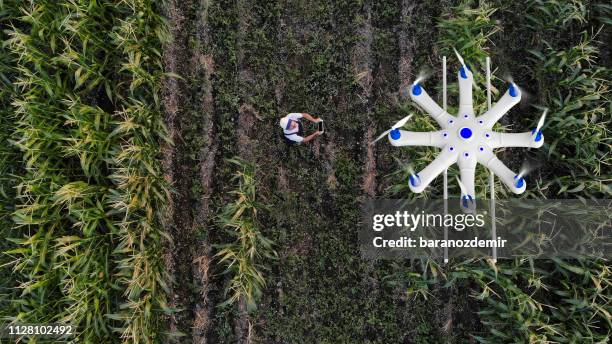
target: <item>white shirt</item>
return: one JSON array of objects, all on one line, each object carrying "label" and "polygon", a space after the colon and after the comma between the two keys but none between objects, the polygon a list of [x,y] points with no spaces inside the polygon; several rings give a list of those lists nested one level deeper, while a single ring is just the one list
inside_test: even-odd
[{"label": "white shirt", "polygon": [[[298,135],[297,133],[299,132],[299,127],[294,128],[296,129],[283,129],[285,137],[290,140],[300,143],[305,139],[303,137]],[[294,121],[298,121],[304,116],[300,113],[290,113],[284,118],[288,118],[290,120]]]}]

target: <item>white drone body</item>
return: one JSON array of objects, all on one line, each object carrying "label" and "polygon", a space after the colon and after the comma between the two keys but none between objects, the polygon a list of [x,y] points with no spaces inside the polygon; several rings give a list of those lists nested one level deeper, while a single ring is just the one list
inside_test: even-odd
[{"label": "white drone body", "polygon": [[500,133],[492,130],[494,124],[515,105],[521,101],[521,90],[512,82],[509,89],[495,105],[479,117],[474,113],[472,97],[473,75],[459,57],[462,64],[458,74],[459,92],[459,110],[457,116],[452,116],[433,101],[417,80],[411,87],[410,92],[411,99],[436,120],[442,130],[431,132],[415,132],[398,129],[405,124],[409,117],[403,119],[381,136],[387,134],[389,142],[394,146],[432,146],[441,148],[439,155],[426,167],[418,173],[411,172],[409,187],[413,192],[420,193],[440,174],[453,164],[457,163],[460,173],[459,183],[462,191],[461,206],[468,209],[475,209],[475,171],[477,162],[483,165],[499,177],[504,184],[514,193],[519,194],[525,192],[526,184],[523,176],[515,173],[495,156],[494,149],[505,147],[521,147],[538,148],[543,145],[544,139],[541,130],[545,116],[543,115],[536,129],[522,133]]}]

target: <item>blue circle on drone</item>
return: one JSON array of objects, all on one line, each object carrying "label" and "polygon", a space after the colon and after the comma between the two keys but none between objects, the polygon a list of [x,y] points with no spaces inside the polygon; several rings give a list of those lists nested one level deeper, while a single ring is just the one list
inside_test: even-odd
[{"label": "blue circle on drone", "polygon": [[468,139],[472,136],[472,132],[471,129],[467,128],[462,128],[460,131],[460,136],[464,139]]},{"label": "blue circle on drone", "polygon": [[510,96],[515,97],[518,95],[517,90],[514,84],[510,84],[509,91]]},{"label": "blue circle on drone", "polygon": [[400,130],[398,129],[394,129],[390,131],[390,135],[393,140],[398,140],[401,136]]},{"label": "blue circle on drone", "polygon": [[522,177],[519,179],[516,178],[519,176],[515,176],[514,178],[516,182],[515,183],[516,188],[522,188],[525,182],[524,178]]}]

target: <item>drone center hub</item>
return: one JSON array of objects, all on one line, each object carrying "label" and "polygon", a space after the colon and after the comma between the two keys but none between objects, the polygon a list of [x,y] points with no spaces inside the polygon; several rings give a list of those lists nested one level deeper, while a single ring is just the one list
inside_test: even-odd
[{"label": "drone center hub", "polygon": [[465,140],[469,140],[473,135],[473,133],[471,129],[467,127],[464,127],[460,129],[459,132],[460,137],[464,139]]}]

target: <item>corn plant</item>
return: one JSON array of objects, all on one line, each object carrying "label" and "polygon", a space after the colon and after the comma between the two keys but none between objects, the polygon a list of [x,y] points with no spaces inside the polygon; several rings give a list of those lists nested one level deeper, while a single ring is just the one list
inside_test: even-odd
[{"label": "corn plant", "polygon": [[119,95],[125,97],[115,113],[115,127],[111,134],[115,144],[109,149],[112,155],[110,180],[113,186],[107,205],[116,216],[112,227],[118,229],[118,243],[114,249],[115,272],[118,285],[122,285],[124,301],[119,304],[119,311],[115,314],[123,321],[122,336],[126,342],[153,342],[162,341],[164,337],[164,314],[171,312],[166,304],[167,285],[168,277],[162,261],[164,233],[159,220],[169,197],[168,185],[163,177],[160,164],[160,143],[169,141],[160,106],[161,79],[164,75],[160,54],[162,42],[167,41],[168,37],[165,20],[159,15],[161,3],[154,1],[131,1],[124,9],[126,18],[118,22],[111,35],[113,44],[118,50],[121,58],[118,67],[121,82],[117,85],[122,91]]},{"label": "corn plant", "polygon": [[[13,131],[12,126],[13,117],[10,106],[11,100],[15,93],[15,87],[12,81],[14,76],[14,70],[11,62],[14,57],[6,46],[1,45],[0,50],[0,238],[8,238],[14,235],[11,223],[11,215],[14,210],[14,189],[16,182],[15,174],[20,173],[16,150],[9,143]],[[14,279],[11,274],[10,267],[11,257],[1,253],[11,248],[11,244],[4,240],[0,241],[0,317],[9,316],[15,309],[11,301],[15,296],[16,287]],[[14,15],[15,4],[11,2],[0,2],[0,40],[4,41],[6,37],[4,31],[9,26],[9,18]]]},{"label": "corn plant", "polygon": [[478,63],[482,67],[487,56],[489,56],[489,51],[488,47],[491,43],[492,36],[499,32],[500,28],[493,16],[497,10],[488,1],[477,1],[467,0],[454,7],[444,14],[438,24],[438,28],[442,33],[437,43],[443,54],[454,58],[453,47],[457,50],[468,63]]},{"label": "corn plant", "polygon": [[[167,277],[161,261],[163,234],[158,218],[168,197],[168,188],[162,176],[159,160],[161,142],[167,140],[159,99],[162,70],[160,53],[162,41],[168,37],[157,1],[126,1],[107,3],[73,1],[2,2],[2,13],[13,13],[2,21],[6,36],[4,45],[10,52],[13,92],[9,95],[10,111],[15,119],[9,137],[25,170],[18,175],[16,207],[12,212],[12,246],[4,253],[9,257],[20,294],[7,301],[16,311],[6,314],[11,321],[38,323],[62,322],[75,325],[77,340],[92,343],[122,340],[131,343],[164,342],[163,316],[168,310],[165,299]],[[2,103],[8,100],[2,91]]]},{"label": "corn plant", "polygon": [[232,180],[237,184],[237,188],[230,193],[236,197],[235,201],[226,205],[218,221],[219,227],[224,228],[231,237],[236,239],[233,242],[218,246],[219,250],[216,254],[220,263],[225,266],[225,273],[230,275],[230,279],[226,288],[226,299],[220,306],[231,305],[238,301],[244,301],[249,311],[255,310],[265,284],[264,271],[266,267],[264,263],[266,259],[273,259],[277,256],[273,248],[273,242],[261,233],[261,226],[258,220],[258,212],[266,208],[264,204],[257,202],[257,184],[254,166],[239,159],[235,158],[227,160],[238,168]]},{"label": "corn plant", "polygon": [[609,341],[611,333],[610,296],[609,290],[611,286],[610,267],[605,260],[566,260],[554,259],[548,262],[535,264],[534,260],[526,259],[516,260],[493,269],[487,264],[461,264],[455,267],[449,275],[451,284],[466,278],[479,286],[473,292],[473,297],[484,302],[485,306],[479,314],[488,331],[487,337],[480,335],[475,338],[481,343],[516,342],[567,342],[600,343]]},{"label": "corn plant", "polygon": [[532,30],[548,34],[549,39],[543,39],[540,46],[530,50],[534,65],[532,69],[550,109],[547,130],[554,133],[554,137],[546,147],[546,153],[551,165],[549,169],[564,171],[541,182],[541,188],[557,195],[592,197],[610,195],[612,191],[608,185],[612,179],[610,172],[612,158],[609,153],[612,146],[610,139],[610,127],[612,123],[609,79],[612,74],[609,68],[598,65],[599,55],[598,28],[584,28],[579,41],[571,42],[559,36],[565,32],[575,30],[575,26],[586,22],[592,14],[584,5],[578,2],[549,2],[534,1],[529,4],[534,14],[529,17],[529,24]]}]

